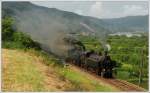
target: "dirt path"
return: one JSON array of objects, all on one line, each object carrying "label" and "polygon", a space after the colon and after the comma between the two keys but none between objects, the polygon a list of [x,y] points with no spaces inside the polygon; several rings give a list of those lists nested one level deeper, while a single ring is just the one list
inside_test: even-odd
[{"label": "dirt path", "polygon": [[79,70],[84,74],[88,74],[89,77],[97,80],[101,82],[109,84],[117,88],[122,91],[144,91],[146,90],[138,86],[131,83],[127,82],[123,80],[115,79],[106,79],[96,75],[93,73],[84,69],[78,67],[74,65],[70,64],[70,67],[75,70]]},{"label": "dirt path", "polygon": [[36,61],[35,65],[37,66],[41,73],[41,75],[42,73],[45,79],[44,80],[44,85],[46,89],[44,90],[47,91],[62,91],[67,89],[65,88],[69,88],[71,84],[68,80],[63,80],[59,77],[57,73],[55,73],[54,69],[52,67],[48,66],[47,66],[43,63],[39,61],[37,57],[35,57]]}]

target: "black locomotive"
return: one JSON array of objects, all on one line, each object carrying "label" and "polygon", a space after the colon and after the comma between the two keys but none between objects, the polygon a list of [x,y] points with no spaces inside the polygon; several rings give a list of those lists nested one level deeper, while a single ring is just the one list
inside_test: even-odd
[{"label": "black locomotive", "polygon": [[116,62],[111,59],[106,50],[103,54],[101,53],[97,53],[92,50],[90,51],[86,51],[85,46],[79,41],[75,39],[71,38],[64,38],[65,41],[69,43],[67,44],[73,45],[72,49],[68,50],[68,57],[66,58],[66,62],[74,64],[78,66],[94,72],[98,75],[106,78],[113,78],[113,69],[115,68],[116,64]]}]

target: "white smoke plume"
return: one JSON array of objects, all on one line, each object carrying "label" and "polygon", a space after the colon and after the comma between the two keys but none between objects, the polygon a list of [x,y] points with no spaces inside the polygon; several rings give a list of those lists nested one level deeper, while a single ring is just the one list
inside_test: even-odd
[{"label": "white smoke plume", "polygon": [[101,33],[103,32],[99,33],[86,24],[82,22],[80,22],[80,26],[81,25],[86,28],[87,28],[87,30],[91,32],[91,34],[96,36],[99,40],[99,41],[102,45],[105,51],[110,51],[111,50],[111,46],[110,45],[106,43],[107,34],[105,32]]},{"label": "white smoke plume", "polygon": [[86,24],[81,22],[80,21],[80,25],[81,25],[89,30],[90,32],[95,33],[97,31],[94,30]]},{"label": "white smoke plume", "polygon": [[66,32],[68,28],[63,24],[59,18],[55,19],[53,19],[44,11],[36,8],[35,10],[33,7],[33,9],[26,11],[20,12],[16,12],[16,16],[15,16],[17,20],[16,25],[18,30],[26,33],[30,35],[33,40],[38,41],[41,45],[42,43],[42,48],[55,54],[59,56],[66,56],[67,54],[68,49],[71,47],[63,41],[63,39],[65,36],[67,32]]}]

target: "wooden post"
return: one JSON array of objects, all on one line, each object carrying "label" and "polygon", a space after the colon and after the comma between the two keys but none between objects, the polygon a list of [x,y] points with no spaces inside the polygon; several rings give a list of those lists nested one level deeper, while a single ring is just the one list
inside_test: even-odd
[{"label": "wooden post", "polygon": [[141,84],[142,80],[143,72],[143,68],[144,56],[144,49],[142,47],[141,52],[141,62],[139,64],[139,86]]}]

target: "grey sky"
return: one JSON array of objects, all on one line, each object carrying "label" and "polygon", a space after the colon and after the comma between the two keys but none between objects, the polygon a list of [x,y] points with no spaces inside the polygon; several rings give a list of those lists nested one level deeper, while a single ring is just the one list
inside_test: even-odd
[{"label": "grey sky", "polygon": [[35,1],[31,3],[33,3],[41,6],[45,6],[51,8],[55,8],[66,11],[74,12],[80,14],[80,15],[91,16],[99,18],[115,18],[127,16],[144,15],[148,14],[148,2],[136,1],[125,1],[127,2],[111,1],[100,2],[92,1],[64,1],[66,2],[60,1]]}]

